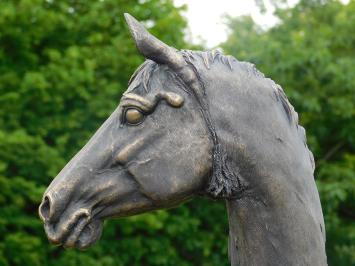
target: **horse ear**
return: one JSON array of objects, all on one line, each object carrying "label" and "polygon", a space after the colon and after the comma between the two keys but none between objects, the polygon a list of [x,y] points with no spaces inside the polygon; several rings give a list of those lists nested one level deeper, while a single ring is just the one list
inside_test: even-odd
[{"label": "horse ear", "polygon": [[142,55],[149,59],[161,64],[166,64],[175,70],[187,65],[182,55],[178,53],[176,49],[167,45],[148,32],[141,23],[137,21],[134,17],[127,13],[124,14],[124,15],[137,48]]},{"label": "horse ear", "polygon": [[197,93],[202,93],[199,81],[193,69],[189,67],[184,58],[183,55],[174,48],[169,46],[161,41],[151,34],[144,28],[142,24],[129,14],[125,13],[124,15],[129,28],[133,38],[139,51],[143,55],[148,59],[152,60],[159,64],[166,64],[179,75],[182,80],[188,85]]}]

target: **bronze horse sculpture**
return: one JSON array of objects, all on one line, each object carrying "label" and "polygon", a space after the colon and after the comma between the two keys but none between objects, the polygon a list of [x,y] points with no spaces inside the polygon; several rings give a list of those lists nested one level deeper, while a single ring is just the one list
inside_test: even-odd
[{"label": "bronze horse sculpture", "polygon": [[109,217],[123,217],[163,208],[173,207],[196,195],[226,200],[229,220],[229,256],[232,265],[326,265],[324,222],[318,193],[313,175],[314,169],[313,155],[307,148],[304,128],[298,125],[298,117],[280,86],[257,71],[253,65],[216,52],[179,51],[165,44],[147,32],[144,27],[129,14],[124,14],[138,49],[147,59],[133,75],[118,107],[83,148],[65,167],[52,182],[45,192],[39,210],[48,237],[51,242],[68,247],[86,248],[98,240],[102,230],[103,220]]}]

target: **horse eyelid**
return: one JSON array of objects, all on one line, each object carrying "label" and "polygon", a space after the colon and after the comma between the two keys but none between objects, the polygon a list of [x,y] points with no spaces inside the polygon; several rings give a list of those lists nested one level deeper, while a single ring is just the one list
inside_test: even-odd
[{"label": "horse eyelid", "polygon": [[[171,106],[175,108],[181,107],[184,103],[184,98],[180,95],[176,93],[170,92],[159,92],[155,97],[152,103],[143,98],[132,95],[129,96],[128,99],[124,99],[123,109],[120,117],[121,125],[127,124],[130,125],[138,125],[142,123],[147,115],[153,112],[155,108],[158,104],[160,100],[164,100]],[[135,109],[139,111],[143,116],[142,120],[137,123],[127,123],[126,112],[130,109]],[[137,103],[142,106],[136,106]],[[141,103],[142,100],[145,103]],[[134,102],[135,104],[131,104]]]},{"label": "horse eyelid", "polygon": [[184,102],[184,98],[180,95],[172,92],[161,92],[156,95],[157,102],[158,101],[161,99],[164,99],[169,105],[175,108],[178,108],[182,106]]}]

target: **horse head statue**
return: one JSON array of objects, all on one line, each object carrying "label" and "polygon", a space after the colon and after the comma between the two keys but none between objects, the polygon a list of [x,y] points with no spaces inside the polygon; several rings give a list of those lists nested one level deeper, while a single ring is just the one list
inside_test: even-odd
[{"label": "horse head statue", "polygon": [[148,33],[143,26],[130,15],[124,14],[138,50],[148,59],[135,71],[117,108],[82,149],[62,170],[45,191],[39,213],[50,241],[68,247],[86,248],[98,240],[102,230],[103,220],[110,217],[123,217],[158,209],[173,207],[196,195],[226,200],[229,222],[229,254],[232,265],[326,265],[324,224],[320,202],[313,175],[314,167],[313,157],[306,144],[305,131],[298,123],[298,117],[280,86],[264,76],[251,63],[241,62],[230,56],[225,56],[219,52],[199,52],[172,48]]}]

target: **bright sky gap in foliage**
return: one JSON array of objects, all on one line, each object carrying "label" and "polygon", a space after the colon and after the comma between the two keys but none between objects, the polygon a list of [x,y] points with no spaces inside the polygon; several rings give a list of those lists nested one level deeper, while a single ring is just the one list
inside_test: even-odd
[{"label": "bright sky gap in foliage", "polygon": [[[203,42],[209,48],[215,47],[226,40],[228,33],[227,27],[225,26],[223,18],[227,15],[235,17],[235,16],[250,15],[256,23],[265,28],[268,28],[276,24],[278,20],[273,14],[275,9],[268,0],[264,1],[266,11],[265,13],[261,13],[256,3],[256,0],[215,0],[211,1],[193,0],[174,0],[175,6],[187,5],[187,11],[183,14],[187,17],[189,26],[188,38],[196,43]],[[287,5],[292,8],[299,0],[287,0]],[[341,0],[345,4],[349,2],[349,0]]]}]

